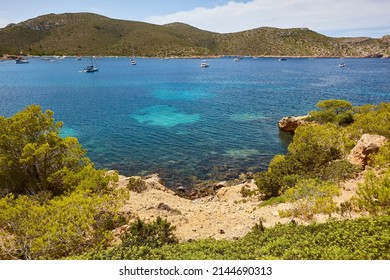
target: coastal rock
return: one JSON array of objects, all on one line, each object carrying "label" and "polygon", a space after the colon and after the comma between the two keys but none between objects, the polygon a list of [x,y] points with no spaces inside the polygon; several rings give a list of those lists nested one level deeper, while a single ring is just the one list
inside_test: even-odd
[{"label": "coastal rock", "polygon": [[295,129],[299,126],[308,122],[304,120],[309,116],[305,115],[307,116],[293,116],[283,117],[278,123],[279,128],[283,131],[291,133],[294,133]]},{"label": "coastal rock", "polygon": [[152,174],[145,177],[144,180],[147,187],[148,188],[150,188],[158,190],[172,194],[174,194],[174,192],[162,184],[162,181],[160,177],[159,178],[159,174],[155,173],[156,174]]},{"label": "coastal rock", "polygon": [[364,134],[360,139],[357,144],[351,151],[348,157],[348,161],[353,164],[357,165],[361,165],[363,166],[367,165],[368,160],[370,154],[375,153],[379,150],[380,146],[381,146],[386,142],[386,138],[385,137],[380,135],[376,135]]}]

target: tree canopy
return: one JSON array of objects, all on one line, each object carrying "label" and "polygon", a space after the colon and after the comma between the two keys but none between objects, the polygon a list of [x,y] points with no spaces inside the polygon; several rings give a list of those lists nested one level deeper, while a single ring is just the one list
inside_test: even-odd
[{"label": "tree canopy", "polygon": [[75,254],[79,254],[91,248],[107,246],[112,237],[112,231],[123,219],[118,211],[128,197],[127,189],[115,189],[115,183],[118,178],[117,173],[95,169],[89,159],[85,157],[86,152],[81,146],[76,138],[59,136],[63,123],[54,121],[53,112],[48,110],[44,112],[36,105],[31,105],[24,110],[8,118],[0,116],[0,259],[56,259]]},{"label": "tree canopy", "polygon": [[31,105],[24,110],[8,118],[0,116],[0,194],[4,196],[7,193],[11,192],[16,195],[21,194],[25,194],[32,195],[42,191],[48,191],[54,194],[60,194],[66,191],[65,186],[64,177],[66,173],[79,171],[86,166],[91,164],[89,160],[83,156],[87,153],[81,146],[76,138],[70,137],[62,138],[59,131],[62,127],[62,122],[55,122],[53,116],[53,112],[49,110],[42,112],[40,106],[35,105]]}]

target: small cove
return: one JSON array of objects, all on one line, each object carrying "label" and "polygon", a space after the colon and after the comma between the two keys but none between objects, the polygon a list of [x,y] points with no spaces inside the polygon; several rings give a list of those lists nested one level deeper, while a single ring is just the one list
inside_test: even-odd
[{"label": "small cove", "polygon": [[285,115],[302,115],[314,109],[317,102],[326,99],[345,99],[355,104],[390,102],[390,59],[345,59],[346,68],[338,68],[339,59],[291,59],[281,62],[274,58],[245,58],[239,63],[234,63],[232,58],[209,59],[210,68],[200,68],[201,59],[172,59],[166,60],[137,58],[137,66],[131,66],[129,58],[98,58],[99,73],[80,73],[88,62],[88,58],[78,61],[71,57],[53,62],[33,57],[27,65],[17,65],[12,61],[6,61],[0,64],[0,115],[9,116],[31,104],[38,104],[44,109],[53,110],[56,121],[64,121],[63,136],[76,136],[87,151],[88,155],[98,168],[115,169],[125,175],[144,175],[158,172],[169,187],[180,185],[190,186],[199,180],[222,180],[234,178],[243,172],[255,172],[265,168],[275,154],[285,153],[290,137],[279,131],[276,122]]}]

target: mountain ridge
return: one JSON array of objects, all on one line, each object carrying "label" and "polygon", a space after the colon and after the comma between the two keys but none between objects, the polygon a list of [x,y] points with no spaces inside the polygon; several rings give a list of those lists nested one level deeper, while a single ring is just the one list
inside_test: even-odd
[{"label": "mountain ridge", "polygon": [[219,33],[203,30],[181,22],[176,22],[163,25],[158,25],[137,21],[113,19],[105,16],[91,13],[65,13],[63,14],[49,14],[40,16],[15,24],[10,24],[0,30],[0,54],[17,54],[21,52],[36,55],[131,55],[151,57],[165,57],[170,56],[185,57],[211,55],[220,56],[224,55],[257,56],[293,56],[338,57],[348,56],[361,57],[388,57],[390,53],[390,35],[378,39],[366,37],[336,38],[326,36],[306,28],[293,28],[283,29],[272,27],[261,27],[234,33]]}]

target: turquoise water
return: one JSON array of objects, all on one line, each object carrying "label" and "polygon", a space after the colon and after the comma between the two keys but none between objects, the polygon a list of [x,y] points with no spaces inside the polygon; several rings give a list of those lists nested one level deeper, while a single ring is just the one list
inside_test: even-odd
[{"label": "turquoise water", "polygon": [[0,62],[0,115],[10,116],[30,104],[37,104],[54,111],[56,120],[65,122],[62,135],[76,136],[87,151],[88,155],[99,168],[115,169],[126,175],[142,175],[158,172],[171,187],[182,184],[189,186],[198,180],[213,179],[222,180],[236,177],[242,172],[263,170],[275,154],[284,153],[291,137],[278,131],[277,123],[280,118],[287,115],[302,115],[313,109],[318,101],[332,98],[349,100],[355,105],[369,103],[390,102],[390,59],[345,59],[346,68],[339,68],[340,59],[292,59],[282,62],[272,58],[251,59],[247,58],[235,63],[231,58],[209,59],[210,68],[200,68],[201,59],[137,59],[137,66],[131,66],[128,58],[102,58],[97,61],[100,72],[84,74],[81,70],[90,62],[87,58],[79,61],[69,58],[53,62],[33,58],[29,64],[17,65],[12,61]]}]

